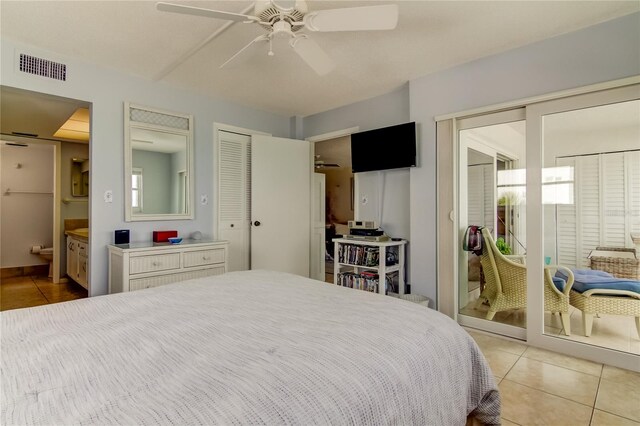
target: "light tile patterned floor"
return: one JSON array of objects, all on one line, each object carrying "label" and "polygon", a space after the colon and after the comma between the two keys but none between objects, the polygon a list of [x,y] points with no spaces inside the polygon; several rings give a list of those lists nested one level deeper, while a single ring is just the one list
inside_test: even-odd
[{"label": "light tile patterned floor", "polygon": [[492,369],[501,392],[503,425],[633,425],[640,426],[640,373],[625,370],[537,348],[530,347],[522,343],[495,337],[472,330],[467,329],[483,352]]},{"label": "light tile patterned floor", "polygon": [[37,277],[23,276],[19,277],[3,278],[0,281],[0,311],[30,307],[72,300],[87,297],[87,291],[78,284],[73,282],[57,284],[52,283],[47,277]]}]

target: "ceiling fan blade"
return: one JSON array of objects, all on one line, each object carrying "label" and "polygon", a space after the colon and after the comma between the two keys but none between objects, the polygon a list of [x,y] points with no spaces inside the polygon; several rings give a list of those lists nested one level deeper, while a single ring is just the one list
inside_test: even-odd
[{"label": "ceiling fan blade", "polygon": [[396,28],[398,20],[398,6],[394,4],[390,5],[383,5],[348,8],[321,10],[307,14],[304,19],[307,28],[312,31],[326,32],[341,31],[382,30],[388,30]]},{"label": "ceiling fan blade", "polygon": [[255,43],[259,41],[268,41],[269,37],[266,35],[260,35],[254,39],[241,49],[235,54],[222,64],[219,68],[223,68],[225,66],[237,57],[243,52]]},{"label": "ceiling fan blade", "polygon": [[168,3],[163,2],[159,2],[155,5],[159,11],[177,13],[198,16],[242,22],[240,21],[259,21],[259,18],[253,16],[229,12],[194,7]]},{"label": "ceiling fan blade", "polygon": [[319,75],[322,76],[327,74],[335,68],[335,64],[333,61],[317,43],[303,34],[302,34],[291,40],[291,46],[296,53]]}]

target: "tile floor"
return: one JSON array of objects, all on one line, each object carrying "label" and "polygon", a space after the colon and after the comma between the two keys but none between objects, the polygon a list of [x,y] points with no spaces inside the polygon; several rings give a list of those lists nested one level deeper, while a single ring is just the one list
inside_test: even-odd
[{"label": "tile floor", "polygon": [[483,352],[492,369],[501,392],[503,425],[633,425],[640,426],[640,373],[633,372],[532,347],[515,341],[504,339],[467,329]]},{"label": "tile floor", "polygon": [[38,276],[19,276],[21,277],[2,278],[0,281],[0,310],[3,311],[13,309],[30,307],[78,299],[87,297],[87,291],[75,282],[55,284],[50,281],[46,276],[42,277]]}]

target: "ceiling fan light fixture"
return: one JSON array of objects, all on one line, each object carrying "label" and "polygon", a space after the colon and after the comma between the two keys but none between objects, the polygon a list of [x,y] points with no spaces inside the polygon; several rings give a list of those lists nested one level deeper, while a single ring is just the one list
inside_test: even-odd
[{"label": "ceiling fan light fixture", "polygon": [[260,17],[260,15],[269,9],[274,8],[281,12],[292,13],[303,15],[307,13],[308,9],[306,1],[302,0],[257,0],[255,3],[254,14]]}]

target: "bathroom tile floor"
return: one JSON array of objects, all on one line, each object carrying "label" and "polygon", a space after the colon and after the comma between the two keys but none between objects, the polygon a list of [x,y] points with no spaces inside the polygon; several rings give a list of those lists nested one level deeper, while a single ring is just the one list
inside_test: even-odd
[{"label": "bathroom tile floor", "polygon": [[501,393],[503,425],[633,425],[640,426],[640,373],[629,371],[533,347],[514,341],[495,337],[469,329],[467,329],[482,351],[490,365]]},{"label": "bathroom tile floor", "polygon": [[31,276],[19,276],[21,277],[2,278],[0,281],[0,311],[44,305],[78,299],[87,297],[87,291],[75,282],[71,282],[56,284],[52,283],[47,277]]}]

